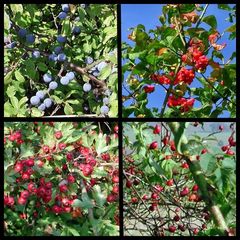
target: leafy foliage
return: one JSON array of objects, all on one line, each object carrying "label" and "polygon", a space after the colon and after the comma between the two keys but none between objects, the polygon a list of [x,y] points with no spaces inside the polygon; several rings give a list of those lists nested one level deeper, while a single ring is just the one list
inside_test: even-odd
[{"label": "leafy foliage", "polygon": [[[74,115],[79,116],[86,115],[107,117],[105,116],[116,117],[118,113],[117,94],[117,32],[116,5],[86,4],[70,4],[66,18],[62,19],[58,16],[61,11],[61,4],[5,4],[4,11],[4,39],[5,43],[4,54],[4,67],[5,71],[4,82],[4,87],[5,91],[4,98],[4,113],[6,117],[24,117],[31,116],[36,117],[50,115]],[[47,108],[43,111],[36,106],[30,104],[30,99],[38,90],[43,90],[47,96],[53,100],[51,107]],[[59,86],[54,90],[47,89],[47,84],[42,80],[45,73],[51,74]],[[75,74],[75,78],[68,83],[62,84],[61,78],[68,74],[72,70]],[[92,90],[86,92],[83,87],[84,83],[90,83]],[[109,108],[107,113],[102,113],[101,108],[104,104]],[[109,98],[107,104],[104,103],[104,98]],[[92,58],[92,62],[87,61],[86,58]],[[67,41],[62,41],[65,36]]]},{"label": "leafy foliage", "polygon": [[[147,32],[144,25],[140,24],[132,28],[132,32],[127,38],[133,42],[131,43],[122,42],[122,49],[123,65],[122,69],[123,77],[122,81],[124,94],[123,99],[123,117],[133,116],[142,118],[143,117],[206,117],[215,118],[221,115],[224,111],[228,113],[230,117],[235,117],[236,113],[236,76],[235,51],[230,59],[226,59],[221,52],[224,47],[229,47],[223,43],[217,43],[221,40],[221,36],[227,32],[231,33],[228,38],[230,43],[236,39],[236,27],[235,23],[236,11],[236,6],[231,7],[226,4],[218,4],[219,9],[229,11],[229,17],[228,21],[233,25],[220,34],[217,29],[222,20],[217,20],[214,15],[207,15],[208,4],[204,6],[197,4],[167,4],[162,6],[162,15],[158,18],[162,25]],[[159,90],[161,86],[162,90],[159,94],[161,105],[151,109],[152,102],[147,95]],[[196,88],[191,86],[192,81],[188,81],[185,68],[193,70],[193,82],[198,82],[201,86]],[[195,102],[201,107],[194,107]],[[179,74],[185,70],[185,75]],[[210,28],[202,27],[207,24]]]},{"label": "leafy foliage", "polygon": [[[9,236],[109,236],[119,235],[118,204],[118,182],[113,180],[118,174],[118,135],[113,129],[113,123],[73,123],[69,122],[53,123],[10,123],[5,123],[4,130],[5,141],[4,157],[4,235]],[[102,148],[100,152],[96,151],[100,140]],[[113,197],[109,202],[109,195]]]}]

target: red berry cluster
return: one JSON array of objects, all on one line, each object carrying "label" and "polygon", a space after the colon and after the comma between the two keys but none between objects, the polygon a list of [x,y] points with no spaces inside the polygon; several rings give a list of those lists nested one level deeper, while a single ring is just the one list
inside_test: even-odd
[{"label": "red berry cluster", "polygon": [[170,97],[169,95],[168,101],[167,103],[168,107],[174,107],[181,106],[180,108],[181,112],[187,112],[192,108],[195,101],[195,99],[191,98],[188,99],[183,97],[176,97],[171,95]]},{"label": "red berry cluster", "polygon": [[9,138],[4,137],[4,145],[7,141],[7,139],[12,142],[16,142],[18,144],[23,144],[24,142],[24,140],[22,138],[22,134],[20,130],[19,131],[13,132],[7,137]]},{"label": "red berry cluster", "polygon": [[182,67],[179,72],[178,72],[174,81],[174,85],[176,85],[180,83],[181,82],[183,82],[190,85],[192,82],[195,76],[195,74],[193,70],[191,69],[189,70],[183,67]]},{"label": "red berry cluster", "polygon": [[188,50],[186,54],[182,55],[182,60],[183,62],[189,64],[187,65],[192,65],[194,66],[196,70],[204,71],[208,65],[209,63],[209,61],[207,57],[205,56],[203,51],[199,49],[201,48],[203,44],[202,41],[196,41],[190,40]]},{"label": "red berry cluster", "polygon": [[[170,84],[171,82],[171,81],[166,75],[152,74],[150,77],[152,81],[156,82],[154,83],[165,84]],[[174,76],[174,73],[172,72],[170,73],[173,73],[173,75]],[[172,74],[169,74],[171,75],[172,75]]]},{"label": "red berry cluster", "polygon": [[150,93],[154,92],[155,88],[155,86],[149,85],[145,86],[144,89],[145,93]]},{"label": "red berry cluster", "polygon": [[228,139],[228,143],[230,144],[222,146],[222,148],[221,148],[223,152],[224,152],[228,155],[235,155],[235,153],[232,149],[231,151],[231,147],[235,147],[236,146],[236,142],[233,137],[234,136],[230,136]]}]

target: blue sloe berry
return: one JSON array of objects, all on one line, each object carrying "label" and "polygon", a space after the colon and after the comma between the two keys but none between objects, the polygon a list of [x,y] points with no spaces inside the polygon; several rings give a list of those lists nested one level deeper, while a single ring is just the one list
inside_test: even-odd
[{"label": "blue sloe berry", "polygon": [[45,83],[51,82],[52,81],[52,77],[51,74],[46,73],[46,74],[43,75],[43,79]]},{"label": "blue sloe berry", "polygon": [[34,106],[39,104],[40,100],[41,99],[37,96],[33,96],[32,98],[31,96],[30,102],[33,106],[34,104]]},{"label": "blue sloe berry", "polygon": [[52,103],[53,103],[52,99],[48,98],[47,98],[43,101],[46,107],[47,108],[51,107]]},{"label": "blue sloe berry", "polygon": [[70,80],[66,75],[64,78],[63,76],[60,80],[60,83],[63,85],[68,85]]},{"label": "blue sloe berry", "polygon": [[58,83],[56,81],[52,81],[51,83],[50,81],[49,88],[50,89],[52,89],[53,90],[57,88],[58,87]]},{"label": "blue sloe berry", "polygon": [[38,97],[41,99],[43,99],[45,97],[45,93],[44,92],[40,90],[40,91],[37,92],[36,95]]}]

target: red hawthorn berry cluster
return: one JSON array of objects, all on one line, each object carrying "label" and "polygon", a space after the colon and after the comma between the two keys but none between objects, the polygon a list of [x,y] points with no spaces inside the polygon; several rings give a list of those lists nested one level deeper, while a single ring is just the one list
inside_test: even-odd
[{"label": "red hawthorn berry cluster", "polygon": [[22,134],[20,130],[19,131],[13,132],[7,137],[9,138],[5,137],[4,138],[4,145],[8,139],[10,141],[12,142],[15,142],[20,145],[24,143],[24,140],[22,138]]},{"label": "red hawthorn berry cluster", "polygon": [[[82,182],[87,191],[90,191],[93,186],[100,183],[99,179],[96,179],[91,176],[94,171],[95,167],[99,164],[96,159],[97,155],[95,147],[86,147],[82,145],[81,140],[77,141],[79,142],[71,143],[74,149],[70,152],[66,150],[67,144],[63,142],[56,143],[52,146],[44,145],[40,145],[38,154],[15,162],[13,169],[17,177],[16,180],[16,186],[19,190],[19,194],[12,195],[10,194],[4,194],[4,205],[9,207],[15,210],[15,204],[26,205],[28,201],[35,199],[35,208],[45,207],[46,212],[50,211],[56,214],[67,213],[71,213],[74,218],[76,215],[76,209],[72,207],[72,203],[78,197],[75,193],[71,195],[71,185],[76,182],[76,175],[70,172],[69,168],[72,167],[79,168],[85,177],[90,177],[88,180],[82,179]],[[60,182],[46,181],[45,177],[37,178],[37,172],[33,170],[35,166],[41,167],[48,161],[54,160],[54,155],[58,153],[65,155],[66,163],[62,162],[62,167],[56,167],[52,173],[62,174],[63,180]],[[109,177],[105,180],[112,184],[109,194],[106,199],[109,203],[118,201],[119,185],[118,169],[115,167],[108,167],[106,170]],[[17,130],[4,138],[4,142],[6,145],[8,140],[12,142],[15,141],[18,145],[23,143],[21,131]],[[114,155],[112,156],[108,153],[101,154],[103,162],[112,160],[118,164],[118,157]],[[63,133],[60,131],[55,131],[54,136],[58,141],[63,137]],[[33,130],[39,134],[42,126],[36,122]],[[114,132],[112,137],[117,138],[118,134],[118,127],[116,124],[113,130]],[[110,135],[106,135],[106,145],[111,141]],[[20,218],[26,219],[26,214],[20,214]],[[38,212],[34,211],[33,216],[38,218]],[[119,221],[117,212],[115,216],[115,222]],[[56,191],[55,199],[52,193],[54,188]],[[54,123],[47,123],[53,128]],[[26,189],[21,189],[22,185],[26,186]],[[91,134],[97,134],[96,131]]]},{"label": "red hawthorn berry cluster", "polygon": [[231,151],[231,147],[235,147],[236,146],[236,142],[233,137],[234,136],[230,136],[228,139],[228,143],[230,144],[226,145],[225,145],[221,147],[222,151],[226,153],[228,155],[235,155],[235,153],[232,149]]},{"label": "red hawthorn berry cluster", "polygon": [[186,112],[190,110],[193,106],[195,101],[195,99],[191,98],[188,99],[183,97],[177,97],[170,95],[168,99],[167,105],[169,106],[167,107],[172,107],[181,106],[180,109],[181,112]]},{"label": "red hawthorn berry cluster", "polygon": [[200,50],[201,47],[203,43],[200,40],[194,41],[191,39],[189,43],[189,47],[187,53],[183,55],[182,56],[182,61],[187,64],[190,65],[194,66],[196,70],[204,71],[208,65],[209,64],[209,60],[208,59],[204,54],[204,52]]}]

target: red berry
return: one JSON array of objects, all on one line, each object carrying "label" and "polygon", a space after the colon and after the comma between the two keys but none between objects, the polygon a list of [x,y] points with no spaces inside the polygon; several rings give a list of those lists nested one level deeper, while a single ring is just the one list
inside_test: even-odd
[{"label": "red berry", "polygon": [[182,191],[180,191],[180,196],[183,197],[189,194],[189,188],[188,187],[184,187]]},{"label": "red berry", "polygon": [[224,129],[224,128],[221,124],[219,127],[220,132],[221,131],[225,130]]},{"label": "red berry", "polygon": [[45,186],[47,189],[51,189],[52,187],[52,183],[51,182],[47,182],[46,181]]},{"label": "red berry", "polygon": [[82,169],[83,173],[84,176],[88,176],[92,174],[91,173],[93,172],[93,167],[89,164],[85,164]]},{"label": "red berry", "polygon": [[158,145],[157,141],[155,141],[151,143],[149,147],[149,149],[155,149],[159,146]]},{"label": "red berry", "polygon": [[58,147],[60,150],[64,150],[66,148],[66,144],[64,143],[60,143],[59,142]]},{"label": "red berry", "polygon": [[126,186],[127,188],[131,188],[132,184],[133,183],[129,180],[126,181]]},{"label": "red berry", "polygon": [[35,188],[35,184],[32,182],[31,181],[28,185],[28,190],[29,192],[33,192]]},{"label": "red berry", "polygon": [[9,141],[15,141],[16,139],[14,134],[12,134],[8,137]]},{"label": "red berry", "polygon": [[156,193],[152,193],[151,196],[152,199],[157,199],[158,198],[158,194]]},{"label": "red berry", "polygon": [[27,201],[25,198],[21,197],[19,197],[18,200],[18,204],[21,205],[25,205]]},{"label": "red berry", "polygon": [[155,86],[149,85],[148,85],[143,88],[145,92],[146,93],[150,93],[154,92],[155,88]]},{"label": "red berry", "polygon": [[202,149],[201,154],[204,154],[208,152],[208,150],[206,149]]},{"label": "red berry", "polygon": [[71,153],[67,153],[66,157],[67,159],[67,161],[69,161],[73,160],[73,154]]},{"label": "red berry", "polygon": [[182,163],[181,167],[184,169],[188,169],[189,167],[190,166],[186,163]]},{"label": "red berry", "polygon": [[175,180],[171,179],[167,181],[166,184],[168,186],[172,186],[174,182],[174,181]]},{"label": "red berry", "polygon": [[154,128],[153,133],[155,134],[159,134],[161,132],[161,128],[160,125],[156,124],[156,126]]},{"label": "red berry", "polygon": [[28,191],[26,190],[25,190],[20,193],[20,197],[25,198],[23,199],[27,199],[29,196],[30,195]]},{"label": "red berry", "polygon": [[180,220],[180,216],[179,215],[175,215],[174,217],[174,221],[176,221],[176,222]]},{"label": "red berry", "polygon": [[192,191],[198,191],[199,188],[198,185],[194,185],[192,188]]},{"label": "red berry", "polygon": [[28,216],[24,213],[20,213],[19,216],[21,219],[26,219],[27,217]]},{"label": "red berry", "polygon": [[107,202],[111,203],[112,202],[116,201],[116,195],[112,194],[109,194],[107,197]]},{"label": "red berry", "polygon": [[42,147],[42,149],[44,153],[48,153],[50,149],[49,150],[49,146],[45,145]]},{"label": "red berry", "polygon": [[118,185],[114,185],[112,191],[113,193],[118,194],[119,192],[119,186]]},{"label": "red berry", "polygon": [[75,179],[73,175],[68,175],[67,180],[69,183],[74,183],[75,181]]},{"label": "red berry", "polygon": [[163,145],[166,146],[169,142],[169,136],[166,135],[162,140]]},{"label": "red berry", "polygon": [[146,195],[147,194],[143,195],[142,200],[148,200],[150,198]]},{"label": "red berry", "polygon": [[63,198],[61,201],[64,206],[69,206],[69,202],[68,198]]},{"label": "red berry", "polygon": [[115,176],[112,177],[112,182],[115,183],[119,183],[119,177],[115,175]]},{"label": "red berry", "polygon": [[58,132],[54,132],[56,133],[54,134],[57,139],[63,138],[61,137],[63,136],[61,131],[56,131]]},{"label": "red berry", "polygon": [[229,155],[235,155],[235,152],[230,149],[226,151],[226,154]]},{"label": "red berry", "polygon": [[29,167],[33,167],[34,165],[34,159],[30,158],[26,161],[26,165]]},{"label": "red berry", "polygon": [[222,146],[221,148],[223,152],[227,151],[230,147],[229,145],[224,145],[226,146]]},{"label": "red berry", "polygon": [[24,180],[28,180],[30,178],[30,174],[26,172],[22,173],[22,179]]},{"label": "red berry", "polygon": [[15,201],[14,198],[15,197],[7,196],[9,197],[5,196],[4,197],[4,204],[9,206],[13,206]]},{"label": "red berry", "polygon": [[68,189],[66,185],[63,185],[59,186],[60,193],[61,192],[66,192]]},{"label": "red berry", "polygon": [[171,226],[170,225],[168,229],[169,231],[170,232],[174,233],[176,231],[176,227],[172,225]]},{"label": "red berry", "polygon": [[196,235],[197,235],[199,231],[198,228],[194,228],[193,230],[193,234]]},{"label": "red berry", "polygon": [[57,214],[61,213],[62,209],[62,208],[56,205],[55,205],[52,207],[52,211],[56,214]]},{"label": "red berry", "polygon": [[23,164],[20,162],[16,163],[16,164],[14,168],[15,172],[19,172],[23,170]]},{"label": "red berry", "polygon": [[138,198],[134,197],[132,197],[131,200],[132,203],[135,204],[138,202]]},{"label": "red berry", "polygon": [[114,132],[117,133],[118,133],[119,129],[118,125],[115,125],[114,128]]},{"label": "red berry", "polygon": [[36,218],[38,217],[38,212],[36,211],[33,212],[33,217]]},{"label": "red berry", "polygon": [[186,229],[185,226],[180,224],[178,225],[178,229],[182,231],[183,233]]}]

